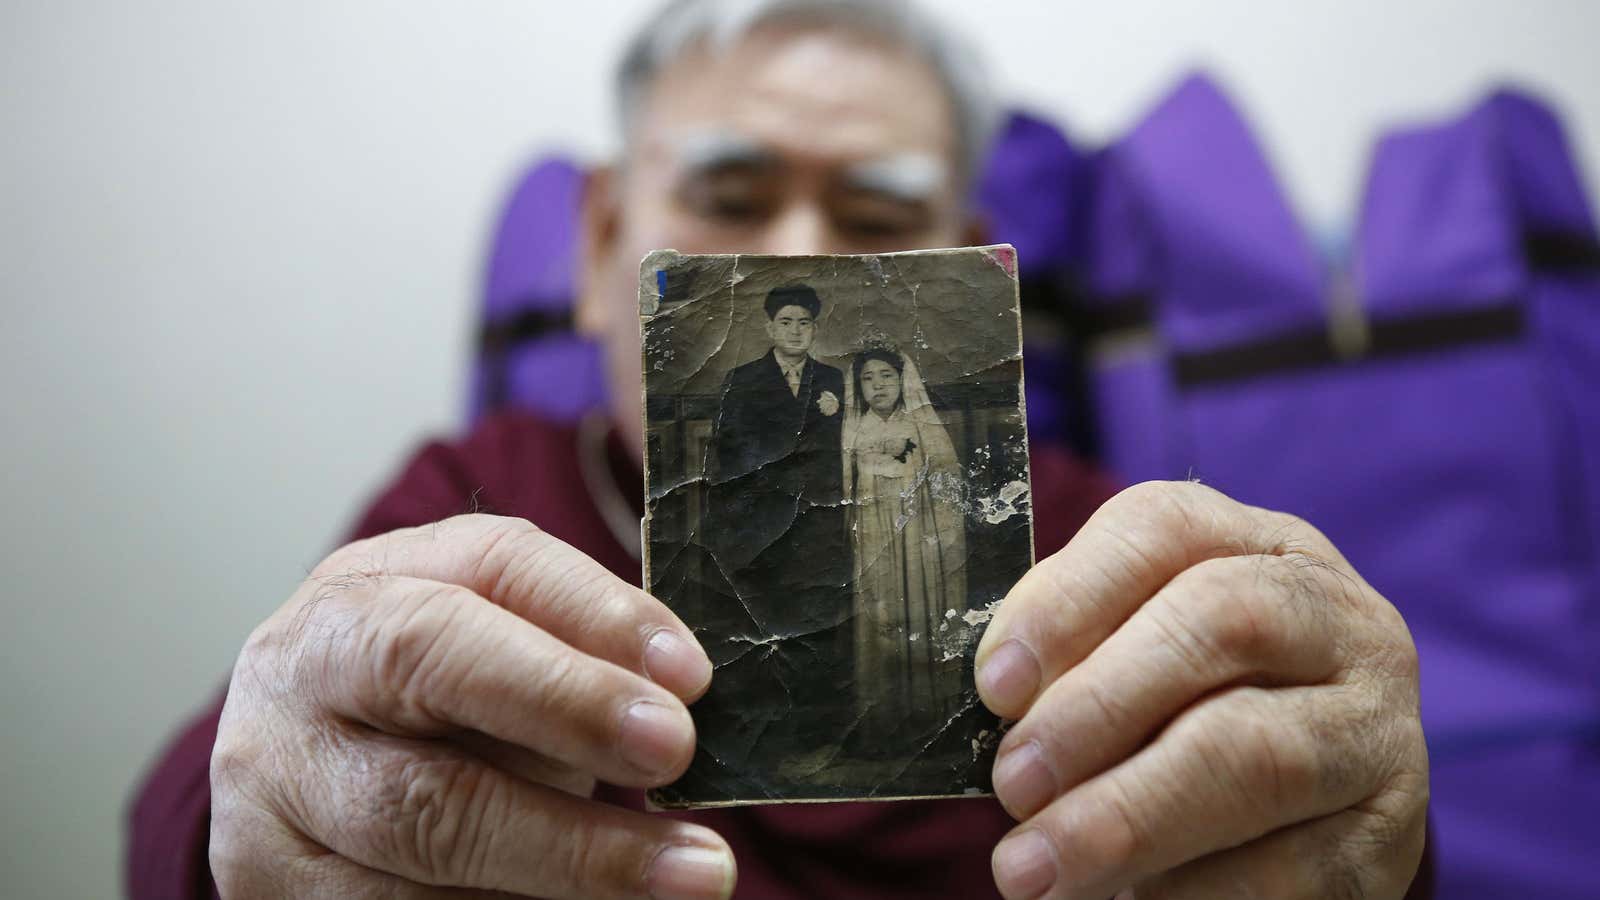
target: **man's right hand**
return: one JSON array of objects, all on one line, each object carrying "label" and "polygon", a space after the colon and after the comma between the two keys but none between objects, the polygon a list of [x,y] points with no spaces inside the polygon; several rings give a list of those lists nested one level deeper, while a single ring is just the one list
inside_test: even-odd
[{"label": "man's right hand", "polygon": [[561,898],[726,898],[735,882],[733,856],[722,838],[705,828],[591,801],[595,781],[641,788],[669,783],[684,771],[695,747],[693,724],[684,704],[705,692],[712,666],[690,631],[664,606],[576,550],[519,519],[472,515],[356,542],[327,557],[284,605],[251,634],[235,666],[211,762],[210,867],[224,897],[265,896],[409,897],[515,895]]}]

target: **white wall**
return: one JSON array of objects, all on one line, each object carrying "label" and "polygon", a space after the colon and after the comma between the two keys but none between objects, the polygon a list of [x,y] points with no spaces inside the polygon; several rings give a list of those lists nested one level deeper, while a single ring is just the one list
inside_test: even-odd
[{"label": "white wall", "polygon": [[[0,8],[0,448],[0,545],[3,549],[0,648],[0,895],[83,898],[114,894],[120,875],[120,817],[130,784],[167,733],[219,685],[243,636],[324,552],[364,498],[420,437],[455,423],[486,221],[517,165],[538,149],[564,145],[592,155],[609,146],[605,73],[628,27],[650,3],[291,1],[287,2],[12,0]],[[1298,205],[1319,226],[1338,221],[1352,207],[1370,133],[1394,118],[1457,108],[1498,77],[1511,77],[1560,100],[1590,173],[1600,173],[1600,6],[1586,2],[1254,2],[978,3],[950,0],[937,4],[983,42],[1008,89],[1038,109],[1066,117],[1080,139],[1114,135],[1193,62],[1204,61],[1229,82],[1269,144]]]}]

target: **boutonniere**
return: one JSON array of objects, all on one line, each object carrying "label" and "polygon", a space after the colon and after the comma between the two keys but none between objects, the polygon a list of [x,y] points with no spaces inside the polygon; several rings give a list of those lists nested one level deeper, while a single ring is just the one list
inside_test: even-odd
[{"label": "boutonniere", "polygon": [[823,391],[818,398],[817,403],[820,412],[825,416],[833,416],[838,412],[840,404],[838,398],[830,391]]},{"label": "boutonniere", "polygon": [[915,450],[917,446],[915,442],[908,438],[905,440],[903,448],[897,453],[892,455],[898,462],[905,463],[911,452]]}]

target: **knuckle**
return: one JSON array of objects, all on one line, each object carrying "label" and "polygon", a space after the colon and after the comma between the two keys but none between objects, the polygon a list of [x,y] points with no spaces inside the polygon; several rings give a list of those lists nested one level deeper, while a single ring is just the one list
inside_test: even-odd
[{"label": "knuckle", "polygon": [[569,892],[587,895],[620,892],[621,884],[610,885],[614,890],[605,890],[607,880],[622,881],[613,877],[615,865],[609,842],[598,824],[587,817],[578,817],[564,826],[559,838],[543,848],[541,867],[549,880],[562,886]]},{"label": "knuckle", "polygon": [[1120,502],[1146,509],[1176,513],[1187,516],[1198,504],[1210,502],[1221,494],[1197,481],[1150,480],[1133,485],[1123,490],[1118,496]]},{"label": "knuckle", "polygon": [[1132,796],[1119,786],[1099,801],[1091,811],[1071,823],[1060,840],[1063,847],[1063,861],[1070,866],[1074,860],[1097,871],[1125,871],[1137,867],[1139,861],[1149,855],[1153,849],[1151,831]]},{"label": "knuckle", "polygon": [[[586,721],[599,715],[602,709],[608,709],[612,697],[602,696],[596,691],[584,657],[575,651],[559,649],[541,661],[539,695],[545,708],[544,712],[555,721]],[[617,735],[605,735],[613,739]]]},{"label": "knuckle", "polygon": [[1278,811],[1299,803],[1322,789],[1322,764],[1315,742],[1299,729],[1284,726],[1264,703],[1266,692],[1255,688],[1240,688],[1218,703],[1209,721],[1197,726],[1196,740],[1206,768],[1237,791],[1239,797],[1265,811]]},{"label": "knuckle", "polygon": [[394,860],[433,883],[472,884],[484,874],[484,853],[480,841],[483,817],[477,812],[490,802],[493,790],[485,768],[456,758],[415,758],[385,763],[373,802],[355,812],[348,826],[353,835],[382,858]]},{"label": "knuckle", "polygon": [[1107,513],[1115,523],[1133,526],[1164,536],[1185,534],[1192,528],[1195,498],[1181,482],[1147,481],[1125,488],[1106,504]]},{"label": "knuckle", "polygon": [[1375,605],[1368,626],[1373,633],[1374,648],[1369,657],[1376,670],[1398,682],[1413,699],[1418,689],[1421,671],[1420,659],[1413,635],[1400,612],[1386,600]]},{"label": "knuckle", "polygon": [[584,597],[583,603],[573,605],[574,613],[573,628],[578,632],[595,633],[610,631],[614,626],[637,622],[640,616],[638,596],[632,587],[624,585],[609,572],[603,569],[587,570],[581,567],[574,567],[559,574],[551,586],[554,592],[571,597]]},{"label": "knuckle", "polygon": [[477,536],[469,551],[475,582],[492,584],[487,596],[498,599],[512,592],[527,591],[533,587],[532,582],[548,569],[548,557],[553,549],[563,545],[526,520],[477,514],[470,530]]},{"label": "knuckle", "polygon": [[1319,792],[1323,775],[1318,753],[1311,742],[1294,737],[1294,731],[1275,727],[1259,718],[1241,737],[1240,768],[1246,784],[1258,786],[1265,808],[1272,810],[1281,810],[1304,802],[1307,797]]},{"label": "knuckle", "polygon": [[1340,900],[1361,900],[1374,896],[1397,896],[1406,890],[1422,857],[1423,828],[1371,806],[1354,810],[1353,827],[1336,830],[1329,835],[1317,854],[1321,878],[1330,888],[1330,895]]},{"label": "knuckle", "polygon": [[428,717],[430,697],[447,696],[453,686],[449,675],[453,670],[444,663],[451,655],[452,627],[472,594],[460,586],[440,584],[431,590],[412,595],[396,603],[374,609],[367,623],[363,652],[373,689],[372,694],[383,705],[402,712]]},{"label": "knuckle", "polygon": [[1146,491],[1141,492],[1140,497],[1147,507],[1158,515],[1171,526],[1191,530],[1219,501],[1234,502],[1216,490],[1196,480],[1145,482]]},{"label": "knuckle", "polygon": [[323,558],[312,570],[307,577],[308,582],[337,581],[376,573],[375,560],[381,556],[380,549],[398,534],[403,533],[397,531],[352,541],[341,546]]},{"label": "knuckle", "polygon": [[335,577],[350,570],[353,560],[364,558],[368,555],[365,551],[372,546],[375,538],[367,538],[342,545],[327,555],[313,567],[307,578],[308,583],[330,577]]},{"label": "knuckle", "polygon": [[1416,686],[1420,680],[1421,665],[1418,651],[1409,629],[1396,611],[1394,617],[1396,624],[1391,633],[1397,634],[1395,655],[1398,673],[1412,688],[1412,694],[1416,693]]},{"label": "knuckle", "polygon": [[1125,733],[1135,718],[1124,701],[1118,698],[1117,691],[1110,688],[1097,678],[1083,682],[1084,694],[1101,721],[1108,734]]},{"label": "knuckle", "polygon": [[246,784],[254,781],[257,776],[260,754],[260,750],[253,743],[241,740],[232,736],[220,735],[214,745],[209,763],[208,776],[213,797],[225,799],[243,794]]},{"label": "knuckle", "polygon": [[529,520],[518,517],[479,512],[470,512],[456,515],[444,521],[454,526],[490,534],[521,534],[540,533],[541,529]]},{"label": "knuckle", "polygon": [[1206,560],[1185,571],[1167,590],[1160,614],[1165,639],[1199,671],[1209,674],[1219,668],[1228,672],[1252,669],[1275,654],[1283,641],[1282,604],[1263,594],[1241,566],[1247,564],[1234,557]]},{"label": "knuckle", "polygon": [[219,769],[218,754],[213,753],[212,788],[207,855],[208,864],[221,896],[244,896],[258,891],[272,860],[280,858],[278,853],[263,853],[264,846],[272,843],[272,832],[280,826],[273,812],[255,803],[251,798],[254,791],[243,786],[243,776],[235,774],[235,764],[241,772],[253,772],[255,766],[244,762],[242,755],[224,751]]},{"label": "knuckle", "polygon": [[1302,552],[1319,560],[1331,561],[1340,558],[1335,546],[1322,530],[1308,520],[1293,513],[1274,511],[1269,514],[1268,520],[1277,526],[1277,532],[1282,538],[1280,546],[1285,550]]},{"label": "knuckle", "polygon": [[[1282,617],[1287,610],[1281,595],[1261,591],[1247,581],[1236,577],[1231,580],[1216,577],[1199,606],[1199,614],[1204,617],[1204,626],[1197,626],[1222,657],[1245,664],[1254,664],[1275,656],[1283,641]],[[1236,571],[1237,564],[1228,568]]]},{"label": "knuckle", "polygon": [[1371,896],[1361,870],[1342,861],[1336,852],[1324,858],[1321,864],[1322,871],[1320,880],[1328,900],[1367,900]]}]

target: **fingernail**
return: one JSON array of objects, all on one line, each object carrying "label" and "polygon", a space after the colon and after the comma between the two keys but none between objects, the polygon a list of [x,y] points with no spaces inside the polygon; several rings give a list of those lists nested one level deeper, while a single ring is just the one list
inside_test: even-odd
[{"label": "fingernail", "polygon": [[1030,740],[1006,752],[995,764],[993,779],[996,795],[1009,813],[1018,820],[1029,818],[1052,799],[1057,789],[1055,776],[1044,760],[1042,749],[1038,742]]},{"label": "fingernail", "polygon": [[1112,900],[1135,900],[1135,895],[1133,889],[1124,889],[1115,896]]},{"label": "fingernail", "polygon": [[996,885],[1007,900],[1033,900],[1047,891],[1056,881],[1056,862],[1054,850],[1046,837],[1036,830],[1028,830],[1006,838],[996,848],[992,861]]},{"label": "fingernail", "polygon": [[647,883],[650,896],[656,900],[722,900],[731,896],[734,882],[734,869],[731,857],[726,851],[696,846],[672,846],[661,851],[652,862],[647,873]]},{"label": "fingernail", "polygon": [[1036,691],[1041,678],[1040,667],[1032,652],[1017,639],[1009,639],[1000,645],[983,663],[977,675],[980,691],[988,704],[996,713],[1007,714],[1020,712]]},{"label": "fingernail", "polygon": [[633,703],[625,712],[620,730],[620,752],[624,760],[647,775],[662,776],[671,771],[682,757],[688,740],[687,715],[653,701],[644,700]]},{"label": "fingernail", "polygon": [[646,673],[654,681],[680,697],[694,696],[707,684],[712,674],[712,665],[703,651],[668,628],[659,629],[648,639],[644,659]]}]

